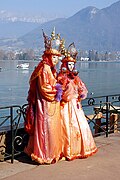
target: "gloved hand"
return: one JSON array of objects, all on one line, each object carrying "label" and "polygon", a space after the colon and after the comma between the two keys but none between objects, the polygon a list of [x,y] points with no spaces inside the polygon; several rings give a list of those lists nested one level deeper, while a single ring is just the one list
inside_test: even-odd
[{"label": "gloved hand", "polygon": [[86,99],[87,95],[88,94],[84,93],[79,96],[81,100],[82,100]]},{"label": "gloved hand", "polygon": [[58,83],[57,82],[55,86],[56,90],[58,90],[62,89],[62,85]]},{"label": "gloved hand", "polygon": [[85,95],[83,94],[81,94],[80,97],[82,99],[84,99]]},{"label": "gloved hand", "polygon": [[59,102],[60,100],[61,102],[62,96],[62,91],[63,93],[62,86],[62,85],[58,83],[57,83],[55,87],[57,91],[55,98],[55,100]]}]

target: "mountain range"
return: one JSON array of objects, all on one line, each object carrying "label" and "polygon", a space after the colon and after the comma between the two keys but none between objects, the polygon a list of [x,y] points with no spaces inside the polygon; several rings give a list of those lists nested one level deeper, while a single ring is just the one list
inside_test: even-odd
[{"label": "mountain range", "polygon": [[98,9],[95,7],[91,6],[81,10],[72,16],[68,18],[64,18],[52,20],[41,24],[36,24],[37,27],[32,29],[33,30],[29,32],[18,38],[13,41],[9,40],[6,44],[6,41],[2,41],[0,42],[0,46],[9,46],[21,48],[43,48],[43,41],[42,28],[49,36],[54,26],[56,29],[56,33],[60,33],[63,38],[64,38],[66,42],[66,46],[67,46],[72,42],[74,42],[77,48],[84,50],[87,50],[94,49],[98,51],[119,51],[120,49],[120,10],[119,12],[120,6],[120,1],[119,1],[106,8],[102,9]]}]

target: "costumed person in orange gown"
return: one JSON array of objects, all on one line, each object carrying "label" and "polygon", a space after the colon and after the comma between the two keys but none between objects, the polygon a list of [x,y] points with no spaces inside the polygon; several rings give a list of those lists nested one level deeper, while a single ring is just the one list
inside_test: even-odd
[{"label": "costumed person in orange gown", "polygon": [[60,101],[62,89],[61,90],[61,85],[57,83],[56,76],[56,71],[55,66],[58,62],[58,59],[60,55],[61,57],[60,51],[58,51],[61,42],[60,37],[58,34],[56,36],[54,30],[51,35],[51,38],[49,37],[43,32],[45,46],[45,50],[41,61],[33,72],[30,79],[30,86],[27,101],[28,99],[28,107],[26,113],[25,129],[28,133],[30,135],[29,138],[28,145],[25,147],[24,152],[29,156],[33,159],[32,160],[37,162],[40,164],[49,164],[57,162],[61,157],[62,150],[61,129],[60,106]]},{"label": "costumed person in orange gown", "polygon": [[62,85],[63,91],[61,103],[61,112],[63,124],[63,153],[64,157],[68,160],[72,160],[78,158],[85,158],[94,154],[97,150],[90,128],[86,119],[81,105],[81,101],[87,97],[87,92],[88,94],[87,88],[78,75],[78,71],[75,68],[76,59],[77,53],[74,43],[72,43],[69,47],[67,51],[65,52],[65,56],[62,60],[61,68],[57,78],[59,83]]}]

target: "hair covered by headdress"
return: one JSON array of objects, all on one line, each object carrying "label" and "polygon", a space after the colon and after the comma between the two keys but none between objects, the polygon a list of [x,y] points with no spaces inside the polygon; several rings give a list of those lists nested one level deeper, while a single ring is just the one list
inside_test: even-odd
[{"label": "hair covered by headdress", "polygon": [[68,62],[72,62],[76,63],[76,57],[78,53],[75,47],[75,46],[74,42],[70,44],[66,50],[65,48],[62,54],[64,55],[64,58],[62,59],[61,72],[61,73],[65,73],[69,74],[70,77],[74,78],[74,75],[75,77],[78,73],[79,72],[75,69],[75,65],[71,73],[70,69],[69,71],[68,64]]},{"label": "hair covered by headdress", "polygon": [[64,56],[64,58],[62,60],[62,67],[64,67],[67,62],[72,62],[76,63],[76,57],[78,53],[75,47],[75,46],[74,42],[70,44],[66,50],[65,47],[62,53]]},{"label": "hair covered by headdress", "polygon": [[50,36],[49,38],[43,30],[42,28],[44,41],[45,50],[43,55],[42,56],[42,60],[35,69],[32,74],[30,79],[30,83],[39,75],[39,71],[40,69],[43,65],[44,64],[48,64],[50,66],[53,73],[56,72],[55,68],[53,66],[51,59],[52,55],[61,56],[61,52],[63,47],[62,45],[63,43],[63,39],[60,38],[60,34],[55,34],[55,27],[51,34],[51,38]]}]

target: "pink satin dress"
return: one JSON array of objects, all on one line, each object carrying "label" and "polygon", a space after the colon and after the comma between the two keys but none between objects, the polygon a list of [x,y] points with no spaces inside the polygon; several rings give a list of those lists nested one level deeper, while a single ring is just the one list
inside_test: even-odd
[{"label": "pink satin dress", "polygon": [[97,151],[97,148],[94,141],[90,128],[86,119],[82,108],[81,105],[80,98],[78,101],[79,93],[80,93],[84,94],[84,98],[86,98],[87,94],[87,90],[86,87],[82,81],[78,78],[78,83],[71,79],[67,85],[62,97],[65,102],[62,108],[61,109],[63,133],[63,152],[64,158],[65,156],[67,160],[72,160],[78,158],[85,158],[92,155],[93,154]]}]

